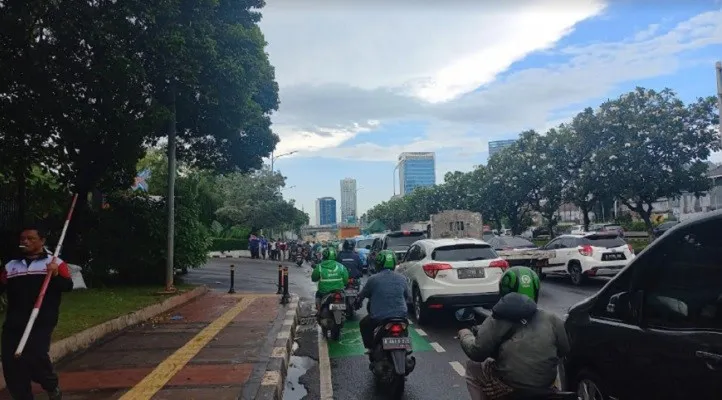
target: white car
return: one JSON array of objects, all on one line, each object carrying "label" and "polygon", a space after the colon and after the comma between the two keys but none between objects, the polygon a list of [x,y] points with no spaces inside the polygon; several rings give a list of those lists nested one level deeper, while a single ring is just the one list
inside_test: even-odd
[{"label": "white car", "polygon": [[549,266],[544,268],[544,274],[558,274],[569,275],[574,285],[581,285],[587,277],[600,276],[614,276],[632,260],[635,256],[632,246],[628,244],[615,232],[593,232],[580,235],[561,235],[545,245],[543,249],[555,252],[555,257],[549,260]]},{"label": "white car", "polygon": [[450,309],[481,306],[491,306],[499,300],[498,286],[500,278],[509,265],[505,260],[501,259],[488,243],[477,239],[423,239],[413,243],[405,255],[403,261],[395,270],[406,277],[412,296],[414,315],[417,323],[423,324],[428,321],[432,310]]}]

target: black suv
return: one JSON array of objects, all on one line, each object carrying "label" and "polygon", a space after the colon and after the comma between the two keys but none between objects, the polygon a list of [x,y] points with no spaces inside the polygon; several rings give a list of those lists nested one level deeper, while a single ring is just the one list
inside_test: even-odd
[{"label": "black suv", "polygon": [[569,390],[590,394],[589,399],[722,399],[722,236],[719,228],[722,224],[722,211],[716,211],[675,226],[646,249],[596,294],[571,308],[565,323],[572,345],[571,352],[565,361],[561,373],[564,386]]},{"label": "black suv", "polygon": [[400,264],[409,247],[415,242],[422,239],[425,239],[427,236],[425,231],[398,231],[385,234],[383,237],[376,238],[373,243],[369,255],[369,266],[374,265],[374,270],[378,271],[375,265],[376,257],[380,251],[388,249],[394,251]]}]

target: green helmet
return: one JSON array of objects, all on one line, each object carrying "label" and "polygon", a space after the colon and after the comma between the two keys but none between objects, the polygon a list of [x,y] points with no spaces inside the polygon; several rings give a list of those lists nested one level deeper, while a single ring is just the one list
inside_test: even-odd
[{"label": "green helmet", "polygon": [[325,247],[322,253],[322,258],[324,261],[327,260],[333,260],[335,261],[337,257],[337,254],[335,249],[331,247]]},{"label": "green helmet", "polygon": [[394,252],[389,250],[383,250],[379,252],[376,258],[376,264],[378,268],[390,269],[391,270],[395,269],[397,262],[396,256]]},{"label": "green helmet", "polygon": [[499,283],[499,291],[501,296],[514,292],[525,295],[537,303],[540,289],[540,280],[537,274],[530,268],[522,266],[518,266],[508,269],[502,276]]}]

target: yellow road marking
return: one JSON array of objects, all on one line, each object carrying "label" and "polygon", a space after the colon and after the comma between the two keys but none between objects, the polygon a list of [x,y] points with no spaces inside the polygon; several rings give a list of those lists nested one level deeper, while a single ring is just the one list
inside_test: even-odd
[{"label": "yellow road marking", "polygon": [[239,314],[247,308],[257,297],[250,295],[241,299],[241,301],[211,323],[182,347],[176,351],[161,363],[148,375],[140,382],[122,396],[119,400],[149,400],[159,391],[194,357],[225,327]]}]

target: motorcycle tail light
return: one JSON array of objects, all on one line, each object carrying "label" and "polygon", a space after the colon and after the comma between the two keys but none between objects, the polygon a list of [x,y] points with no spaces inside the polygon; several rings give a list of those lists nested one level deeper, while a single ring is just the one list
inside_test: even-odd
[{"label": "motorcycle tail light", "polygon": [[341,301],[342,299],[342,298],[341,294],[337,293],[334,295],[334,299],[337,301]]},{"label": "motorcycle tail light", "polygon": [[394,336],[398,336],[402,334],[406,329],[407,326],[405,324],[395,323],[389,323],[391,324],[387,324],[385,328],[387,332]]}]

